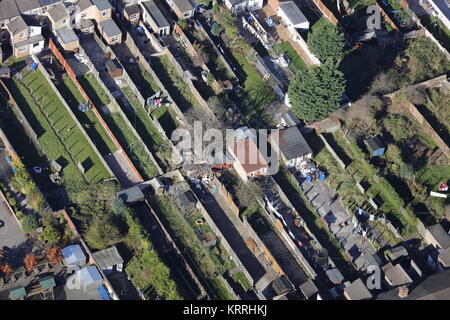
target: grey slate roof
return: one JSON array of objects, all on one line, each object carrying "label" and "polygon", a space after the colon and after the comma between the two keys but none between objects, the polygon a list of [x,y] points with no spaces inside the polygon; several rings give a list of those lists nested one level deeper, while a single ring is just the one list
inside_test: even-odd
[{"label": "grey slate roof", "polygon": [[22,13],[39,8],[40,8],[46,5],[44,5],[38,0],[16,0],[17,7],[18,7],[21,13]]},{"label": "grey slate roof", "polygon": [[439,222],[436,224],[431,226],[426,229],[431,233],[438,243],[439,245],[442,249],[446,249],[450,247],[450,237]]},{"label": "grey slate roof", "polygon": [[299,286],[299,288],[303,294],[306,298],[307,299],[316,294],[317,292],[318,294],[318,289],[312,280],[308,280]]},{"label": "grey slate roof", "polygon": [[138,5],[136,4],[131,4],[133,5],[129,5],[124,8],[124,10],[129,16],[135,14],[140,13],[140,9]]},{"label": "grey slate roof", "polygon": [[7,27],[9,31],[13,36],[21,32],[27,28],[27,25],[25,21],[22,16],[19,16],[19,17],[15,19],[8,24],[7,23]]},{"label": "grey slate roof", "polygon": [[108,0],[91,0],[93,4],[97,7],[99,11],[103,11],[108,9],[112,9],[112,7]]},{"label": "grey slate roof", "polygon": [[431,1],[436,5],[446,18],[450,20],[450,4],[445,0],[429,0]]},{"label": "grey slate roof", "polygon": [[280,2],[279,6],[279,10],[282,10],[284,13],[289,19],[292,24],[296,25],[302,23],[308,22],[308,21],[297,5],[292,1],[288,1],[284,2]]},{"label": "grey slate roof", "polygon": [[0,21],[7,20],[16,17],[20,14],[18,9],[14,0],[1,0],[0,3]]},{"label": "grey slate roof", "polygon": [[112,19],[108,19],[99,23],[104,33],[105,33],[109,36],[108,37],[116,36],[121,34],[121,31],[114,21]]},{"label": "grey slate roof", "polygon": [[68,17],[69,13],[67,9],[62,3],[58,3],[57,5],[49,10],[48,9],[48,13],[52,20],[56,22],[61,20],[66,17]]},{"label": "grey slate roof", "polygon": [[312,153],[311,149],[298,128],[298,127],[294,126],[283,129],[279,131],[279,146],[281,151],[288,161],[296,158],[305,156]]},{"label": "grey slate roof", "polygon": [[343,290],[349,296],[351,300],[360,300],[371,299],[372,295],[363,282],[360,278],[356,280]]},{"label": "grey slate roof", "polygon": [[159,28],[167,27],[171,26],[159,8],[153,0],[149,0],[149,1],[142,2],[143,7],[145,7],[148,12],[151,16]]},{"label": "grey slate roof", "polygon": [[180,11],[183,13],[194,9],[195,5],[195,1],[185,0],[173,0],[173,1]]},{"label": "grey slate roof", "polygon": [[104,250],[98,251],[93,253],[93,255],[100,268],[105,269],[106,269],[112,266],[123,263],[123,259],[120,255],[116,247],[114,246]]},{"label": "grey slate roof", "polygon": [[389,263],[382,267],[382,269],[385,275],[385,278],[389,281],[392,286],[398,286],[408,284],[413,282],[409,275],[406,272],[400,264],[393,266],[392,263]]}]

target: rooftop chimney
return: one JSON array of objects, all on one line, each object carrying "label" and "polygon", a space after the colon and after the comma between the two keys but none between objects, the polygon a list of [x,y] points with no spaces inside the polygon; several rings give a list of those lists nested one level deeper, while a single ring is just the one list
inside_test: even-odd
[{"label": "rooftop chimney", "polygon": [[409,293],[409,289],[404,285],[400,287],[399,288],[398,296],[403,299],[407,297]]}]

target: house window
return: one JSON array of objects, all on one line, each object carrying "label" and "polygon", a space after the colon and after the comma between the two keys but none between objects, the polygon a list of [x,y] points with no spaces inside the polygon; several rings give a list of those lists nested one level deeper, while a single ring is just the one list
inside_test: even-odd
[{"label": "house window", "polygon": [[106,11],[103,11],[102,14],[103,17],[106,17],[107,13]]},{"label": "house window", "polygon": [[118,39],[118,37],[116,36],[112,37],[111,40],[112,42],[116,42]]},{"label": "house window", "polygon": [[130,16],[130,20],[134,20],[138,17],[136,16],[138,15],[134,14]]},{"label": "house window", "polygon": [[185,14],[184,12],[184,17],[189,17],[191,14],[191,12],[186,12]]},{"label": "house window", "polygon": [[87,14],[88,13],[83,13],[82,15],[81,13],[81,18],[86,18]]},{"label": "house window", "polygon": [[63,22],[63,24],[66,24],[67,23],[67,19],[64,19]]},{"label": "house window", "polygon": [[48,24],[48,22],[47,18],[44,18],[42,21],[42,25],[45,26],[49,25]]},{"label": "house window", "polygon": [[33,44],[33,48],[38,47],[39,46],[39,42],[37,42]]},{"label": "house window", "polygon": [[24,38],[25,37],[25,33],[23,32],[21,32],[19,36],[21,37],[19,38]]},{"label": "house window", "polygon": [[23,46],[19,48],[19,52],[22,53],[26,51],[27,50],[27,46]]}]

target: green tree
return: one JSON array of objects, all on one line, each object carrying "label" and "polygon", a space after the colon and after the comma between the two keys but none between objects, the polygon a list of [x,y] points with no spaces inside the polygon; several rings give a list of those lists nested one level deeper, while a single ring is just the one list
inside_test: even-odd
[{"label": "green tree", "polygon": [[121,231],[113,217],[107,214],[97,214],[94,219],[91,225],[89,226],[85,235],[86,242],[93,248],[100,250],[105,249],[114,244],[122,240],[123,237]]},{"label": "green tree", "polygon": [[322,18],[312,27],[312,31],[308,34],[308,38],[307,43],[309,48],[314,55],[322,62],[329,60],[336,62],[343,58],[343,50],[345,43],[344,35],[336,26],[324,18]]},{"label": "green tree", "polygon": [[30,233],[34,231],[35,229],[39,227],[38,219],[37,219],[35,215],[31,214],[25,215],[21,222],[23,230],[26,233]]},{"label": "green tree", "polygon": [[211,28],[211,32],[214,36],[218,37],[221,31],[221,27],[218,23],[214,23]]},{"label": "green tree", "polygon": [[340,106],[340,101],[345,90],[345,80],[342,72],[337,69],[334,64],[328,62],[316,67],[306,69],[304,72],[294,75],[288,90],[289,99],[292,106],[292,111],[301,119],[308,121],[316,121],[321,120],[327,117]]},{"label": "green tree", "polygon": [[400,148],[394,144],[390,144],[392,145],[389,145],[385,154],[385,158],[397,169],[403,164],[403,162]]},{"label": "green tree", "polygon": [[46,227],[45,227],[43,232],[42,233],[42,237],[47,241],[52,244],[55,244],[59,242],[61,238],[61,232],[55,226],[51,225],[50,225]]}]

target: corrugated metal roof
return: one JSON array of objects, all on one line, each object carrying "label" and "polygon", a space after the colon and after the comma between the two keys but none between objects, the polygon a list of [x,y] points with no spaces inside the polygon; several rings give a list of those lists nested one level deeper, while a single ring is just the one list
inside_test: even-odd
[{"label": "corrugated metal roof", "polygon": [[26,291],[24,287],[23,286],[19,286],[19,287],[14,288],[10,290],[10,297],[12,300],[16,300],[26,296]]},{"label": "corrugated metal roof", "polygon": [[281,151],[288,161],[299,157],[303,157],[312,154],[312,150],[304,138],[299,129],[295,126],[283,129],[279,131],[279,146]]}]

